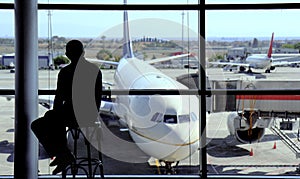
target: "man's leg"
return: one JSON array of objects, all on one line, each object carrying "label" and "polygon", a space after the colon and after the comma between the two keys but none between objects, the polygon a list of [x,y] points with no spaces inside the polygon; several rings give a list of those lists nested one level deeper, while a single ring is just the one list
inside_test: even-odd
[{"label": "man's leg", "polygon": [[53,157],[60,153],[64,153],[67,149],[66,128],[65,126],[58,123],[56,121],[46,117],[42,117],[32,122],[31,127],[32,130],[50,157]]}]

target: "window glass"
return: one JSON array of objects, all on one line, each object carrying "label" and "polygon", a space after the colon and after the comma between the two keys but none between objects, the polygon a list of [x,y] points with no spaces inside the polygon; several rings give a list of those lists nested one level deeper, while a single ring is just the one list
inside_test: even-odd
[{"label": "window glass", "polygon": [[[112,102],[120,105],[113,109],[115,113],[109,116],[102,116],[105,126],[103,152],[105,167],[105,174],[144,174],[169,173],[174,170],[166,170],[165,163],[152,158],[158,158],[168,161],[175,158],[181,161],[177,171],[184,175],[199,173],[198,133],[192,131],[199,131],[198,124],[199,120],[185,121],[182,126],[178,123],[176,115],[167,115],[172,114],[184,115],[193,112],[185,107],[195,105],[198,99],[195,95],[192,102],[189,97],[174,96],[152,95],[148,98],[143,95],[118,95],[116,91],[121,90],[126,92],[130,89],[147,90],[162,90],[169,89],[173,90],[193,88],[197,88],[196,79],[192,78],[196,75],[198,68],[198,39],[197,35],[198,23],[198,13],[194,11],[128,11],[129,27],[129,32],[132,42],[132,50],[136,58],[133,62],[122,61],[118,68],[112,64],[96,63],[100,60],[110,61],[118,63],[123,55],[123,11],[103,11],[39,10],[39,54],[45,56],[49,56],[49,59],[53,58],[54,70],[39,69],[40,82],[39,89],[55,89],[59,69],[65,65],[56,63],[64,56],[66,42],[72,39],[78,39],[82,41],[85,48],[85,58],[94,61],[102,70],[104,90],[112,90]],[[44,157],[39,161],[44,173],[51,173],[54,167],[48,167],[50,159]],[[110,167],[111,161],[120,167],[117,171]],[[158,143],[154,150],[144,143]],[[185,146],[182,154],[176,152],[180,146]],[[160,62],[160,60],[171,56],[172,59]],[[194,112],[197,120],[199,114],[198,110]],[[149,66],[150,61],[159,61]],[[173,58],[180,54],[180,58]],[[47,110],[45,107],[41,113]],[[190,51],[190,56],[186,55]],[[182,130],[187,128],[192,130]],[[71,21],[68,19],[77,19]]]},{"label": "window glass", "polygon": [[[208,44],[206,54],[208,59],[207,74],[211,89],[224,91],[223,95],[214,94],[209,99],[210,114],[207,115],[207,147],[209,174],[256,175],[296,175],[296,169],[298,164],[297,157],[293,151],[293,147],[289,147],[284,143],[289,140],[293,145],[298,146],[298,126],[299,120],[298,109],[294,107],[299,105],[298,95],[288,94],[283,91],[290,90],[299,90],[300,82],[297,77],[300,72],[298,67],[299,55],[299,36],[296,30],[289,29],[298,29],[297,23],[293,23],[300,12],[299,10],[283,10],[229,11],[207,11],[206,31]],[[262,95],[258,92],[254,94],[232,95],[226,95],[226,90],[283,90],[281,94],[266,94]]]},{"label": "window glass", "polygon": [[[118,173],[113,167],[106,167],[105,174],[161,174],[172,172],[167,170],[164,162],[160,163],[155,160],[148,160],[152,157],[168,160],[175,157],[182,162],[177,171],[185,171],[180,174],[199,174],[198,152],[197,148],[199,137],[196,133],[191,139],[191,131],[184,132],[184,141],[174,136],[181,136],[177,133],[182,127],[175,125],[179,129],[170,130],[164,127],[165,123],[151,122],[151,115],[157,111],[163,115],[169,110],[166,104],[171,105],[170,110],[174,111],[173,107],[179,108],[187,103],[195,105],[193,101],[176,102],[179,97],[154,95],[150,100],[144,101],[141,106],[138,99],[132,107],[141,109],[138,113],[130,108],[132,116],[128,115],[116,123],[117,116],[102,117],[106,125],[106,141],[109,145],[103,151],[104,159],[107,166],[110,161],[120,166],[126,163],[125,167],[119,167]],[[156,64],[150,65],[151,69],[158,69],[139,82],[136,76],[125,72],[121,78],[128,79],[133,78],[129,82],[139,85],[138,89],[148,89],[151,79],[159,81],[156,85],[167,84],[166,88],[177,90],[182,87],[182,83],[188,86],[197,87],[194,83],[189,83],[191,78],[190,73],[196,73],[198,69],[192,68],[184,68],[192,59],[195,67],[198,65],[197,56],[198,52],[196,31],[198,26],[197,11],[157,11],[151,12],[129,11],[129,28],[134,54],[139,62],[149,61],[170,56],[182,55],[183,57]],[[39,89],[55,89],[59,70],[66,63],[64,54],[66,41],[77,38],[83,42],[85,49],[85,57],[89,59],[120,60],[122,48],[123,28],[123,12],[119,11],[108,12],[104,11],[77,11],[39,10],[38,15],[38,26],[39,84]],[[115,67],[99,66],[102,70],[105,89],[123,89],[116,85],[114,78]],[[40,147],[39,166],[40,175],[51,174],[54,168],[48,166],[51,161],[42,147]],[[0,88],[14,89],[14,74],[7,70],[0,71],[6,74],[0,79],[3,84]],[[53,96],[40,95],[39,116],[44,115],[53,100]],[[167,146],[161,147],[164,151],[158,151],[156,146],[154,151],[149,147],[145,147],[140,140],[150,140],[155,142],[159,140]],[[4,33],[4,37],[8,36],[11,41],[7,40],[3,53],[6,54],[14,51],[13,32],[5,29],[8,35]],[[7,175],[13,175],[13,162],[8,160],[5,155],[3,164],[11,169],[0,174]],[[13,136],[7,137],[1,134],[4,148],[13,144]],[[7,118],[12,122],[7,128],[9,135],[13,135],[13,110]],[[1,98],[5,101],[3,110],[9,108],[13,109],[14,103],[14,98],[7,102],[5,98]],[[185,147],[184,154],[176,153],[179,146],[192,143],[192,148]],[[8,25],[13,30],[13,11],[10,11]],[[136,68],[143,74],[147,68],[138,62]],[[126,121],[132,118],[149,119],[146,123],[142,121]],[[176,121],[167,121],[177,124],[177,116],[171,116],[165,115],[165,120],[175,117]],[[190,125],[198,129],[196,124],[186,122],[184,128]],[[143,105],[151,106],[151,110],[144,111]],[[135,165],[136,170],[127,170],[131,165]],[[191,58],[182,54],[192,52]],[[130,155],[127,147],[134,147]],[[116,101],[116,94],[112,94],[111,98]],[[124,132],[124,128],[130,129],[131,133]],[[117,99],[130,101],[127,97]],[[111,141],[112,136],[117,136],[116,140]],[[189,114],[186,110],[181,114]],[[119,151],[112,152],[112,148]],[[127,85],[126,90],[132,87]],[[195,160],[193,164],[188,161]],[[145,99],[141,95],[139,99]],[[126,153],[120,154],[120,150]],[[167,136],[172,137],[169,141]],[[0,150],[4,152],[8,150]]]},{"label": "window glass", "polygon": [[14,0],[4,0],[0,3],[14,3]]},{"label": "window glass", "polygon": [[190,115],[180,115],[178,116],[179,122],[180,123],[189,122],[190,120]]},{"label": "window glass", "polygon": [[0,121],[1,126],[0,135],[0,156],[1,169],[0,171],[1,175],[13,175],[14,159],[13,161],[14,151],[14,99],[8,100],[4,97],[0,96],[0,102],[1,100],[0,107],[1,105],[0,112],[1,110],[0,116],[1,120]]},{"label": "window glass", "polygon": [[[224,11],[210,10],[206,11],[206,69],[207,89],[224,91],[223,95],[213,94],[206,97],[207,119],[207,154],[208,174],[253,175],[298,175],[299,165],[297,148],[299,139],[299,120],[298,107],[299,95],[280,94],[226,95],[226,90],[298,90],[300,85],[299,80],[299,47],[298,24],[299,10],[270,10]],[[105,174],[173,174],[173,170],[166,170],[169,163],[161,163],[153,158],[163,159],[167,161],[177,156],[180,161],[176,174],[199,174],[200,159],[199,154],[199,111],[198,98],[191,95],[188,101],[172,101],[172,96],[163,98],[159,94],[147,102],[151,109],[143,110],[138,100],[133,107],[143,112],[134,113],[128,107],[131,100],[130,96],[117,94],[118,90],[128,91],[135,84],[138,90],[160,90],[160,84],[164,84],[163,89],[171,89],[173,83],[178,90],[184,88],[182,84],[191,89],[197,89],[199,80],[198,11],[129,11],[129,26],[134,55],[141,61],[129,66],[125,61],[121,65],[127,73],[115,73],[116,69],[115,65],[99,65],[103,74],[104,89],[113,90],[112,102],[123,104],[114,109],[117,115],[102,116],[106,130],[103,137]],[[123,20],[123,11],[93,11],[39,10],[38,15],[39,59],[39,89],[55,89],[58,71],[68,62],[64,55],[66,41],[76,38],[84,43],[86,58],[118,62],[122,56]],[[14,115],[14,98],[0,97],[1,111],[0,152],[1,168],[0,175],[13,175]],[[13,60],[14,46],[14,10],[0,10],[0,52],[2,65]],[[14,71],[10,69],[0,70],[0,89],[14,89]],[[178,116],[164,115],[166,110],[178,110],[179,124],[166,126],[161,122],[153,121],[155,116],[163,116],[167,119]],[[39,174],[51,174],[53,168],[49,167],[50,160],[41,146],[39,158]],[[127,4],[198,4],[196,0],[168,1],[170,0],[148,2],[133,0],[129,0]],[[206,0],[207,4],[231,3],[235,4],[254,3],[299,3],[297,1],[233,1]],[[153,69],[139,62],[150,62],[162,57],[181,55],[188,52],[192,55],[151,65],[158,70],[153,74]],[[273,57],[266,62],[266,68],[260,68],[256,62],[246,63],[247,58],[256,55],[256,59],[263,59],[269,53]],[[82,4],[82,1],[72,1],[42,0],[37,3]],[[123,4],[123,1],[100,1],[88,0],[87,4]],[[43,103],[39,108],[39,117],[48,110],[48,103]],[[181,116],[191,113],[191,120],[181,123]],[[158,142],[154,149],[144,143]],[[5,0],[1,3],[15,3],[10,0]],[[119,170],[108,166],[113,163]],[[293,145],[286,146],[286,140]],[[39,96],[40,101],[45,96]],[[149,119],[146,123],[143,119]],[[140,73],[144,74],[141,78]]]},{"label": "window glass", "polygon": [[155,113],[151,119],[151,121],[160,122],[162,121],[163,114],[159,113]]},{"label": "window glass", "polygon": [[296,3],[300,2],[296,0],[292,0],[284,1],[285,2],[278,0],[264,0],[246,1],[230,0],[225,2],[221,0],[206,0],[205,2],[208,4],[255,4],[272,3]]},{"label": "window glass", "polygon": [[[0,95],[0,124],[1,128],[0,133],[0,160],[1,166],[0,175],[13,175],[13,169],[14,165],[13,161],[14,151],[14,105],[15,105],[13,96],[4,96]],[[14,21],[13,10],[0,10],[0,46],[0,89],[9,89],[13,90],[15,86],[14,83],[14,73],[11,73],[13,66],[10,62],[14,61],[13,60],[14,52]],[[5,65],[3,60],[3,59],[5,59]]]},{"label": "window glass", "polygon": [[[14,11],[12,10],[0,10],[0,16],[2,20],[1,19],[0,23],[2,27],[0,30],[1,35],[2,39],[4,37],[10,38],[14,37]],[[1,53],[2,55],[2,52]]]},{"label": "window glass", "polygon": [[167,123],[173,124],[177,123],[177,116],[175,115],[164,115],[164,122]]},{"label": "window glass", "polygon": [[[137,0],[128,0],[127,3],[128,4],[196,4],[199,2],[196,0],[188,0],[190,1],[182,0],[173,1],[171,0],[154,0],[146,2],[147,1]],[[88,4],[123,4],[123,1],[121,0],[112,0],[114,1],[106,0],[89,0],[83,3]],[[37,2],[42,3],[50,3],[57,4],[55,3],[64,4],[82,4],[83,2],[79,0],[66,1],[54,0],[40,0]]]},{"label": "window glass", "polygon": [[13,60],[14,62],[14,43],[15,45],[14,38],[14,14],[13,10],[0,10],[0,16],[2,20],[0,22],[0,26],[2,27],[0,30],[0,37],[1,41],[0,46],[0,60],[1,58],[0,67],[2,69],[8,69],[6,70],[1,70],[5,75],[6,76],[2,75],[4,79],[5,78],[10,80],[6,80],[6,82],[2,80],[0,82],[0,88],[11,89],[15,88],[14,87],[14,75],[12,72],[10,75],[10,70],[15,67],[14,66]]}]

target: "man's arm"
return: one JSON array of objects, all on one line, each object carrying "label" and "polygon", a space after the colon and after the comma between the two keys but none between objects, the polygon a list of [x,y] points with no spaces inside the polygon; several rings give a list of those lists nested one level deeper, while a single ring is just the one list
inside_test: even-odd
[{"label": "man's arm", "polygon": [[62,86],[61,71],[60,71],[58,75],[57,82],[57,88],[55,92],[55,96],[53,106],[54,111],[55,109],[59,109],[62,105],[63,104],[62,89],[61,90]]},{"label": "man's arm", "polygon": [[95,92],[95,98],[98,111],[100,108],[102,96],[102,74],[100,68],[99,70],[96,81]]}]

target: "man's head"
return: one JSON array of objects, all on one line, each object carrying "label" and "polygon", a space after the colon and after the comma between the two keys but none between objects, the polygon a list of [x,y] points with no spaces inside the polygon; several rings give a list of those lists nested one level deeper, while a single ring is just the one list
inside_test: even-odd
[{"label": "man's head", "polygon": [[66,45],[66,51],[65,53],[67,57],[72,61],[70,62],[77,62],[82,54],[83,52],[84,54],[83,44],[78,40],[73,40],[69,41]]}]

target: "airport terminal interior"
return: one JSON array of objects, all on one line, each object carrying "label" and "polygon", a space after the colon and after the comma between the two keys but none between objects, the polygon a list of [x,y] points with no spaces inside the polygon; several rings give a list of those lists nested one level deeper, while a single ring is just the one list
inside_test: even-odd
[{"label": "airport terminal interior", "polygon": [[[300,3],[293,1],[281,2],[277,0],[245,1],[227,0],[153,0],[149,1],[133,0],[27,0],[5,0],[0,2],[0,178],[137,178],[298,178],[300,174],[300,40],[298,20],[300,16]],[[69,150],[73,153],[75,160],[60,173],[53,175],[54,166],[49,166],[54,160],[39,142],[31,129],[31,122],[44,116],[46,111],[53,110],[59,71],[71,63],[66,54],[66,43],[74,39],[81,41],[85,50],[79,61],[85,61],[97,66],[102,72],[102,90],[99,110],[95,108],[95,102],[89,101],[91,95],[87,91],[96,87],[80,78],[85,75],[78,61],[72,80],[72,103],[79,128],[66,127],[66,137]],[[92,123],[82,123],[82,119],[86,120],[95,111],[97,115]]]}]

